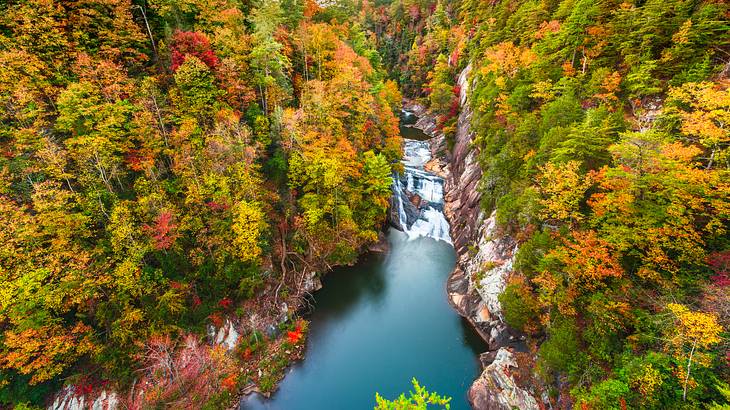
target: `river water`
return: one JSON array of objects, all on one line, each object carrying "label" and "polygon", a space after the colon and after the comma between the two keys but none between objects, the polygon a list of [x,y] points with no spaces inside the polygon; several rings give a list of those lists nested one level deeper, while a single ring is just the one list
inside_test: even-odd
[{"label": "river water", "polygon": [[[423,201],[414,221],[409,224],[403,202],[398,205],[405,233],[391,228],[387,235],[391,250],[385,255],[369,255],[354,266],[334,270],[325,277],[323,289],[316,293],[304,361],[294,364],[270,400],[254,394],[242,400],[240,409],[320,410],[339,409],[373,409],[376,391],[388,399],[412,389],[410,381],[414,376],[427,388],[452,397],[452,409],[468,409],[466,392],[479,371],[478,354],[486,350],[486,346],[465,320],[458,315],[447,302],[445,283],[455,264],[455,254],[448,232],[448,224],[442,213],[443,201],[443,181],[422,169],[429,156],[428,142],[410,138],[406,142],[404,161],[406,175],[396,178],[395,189],[397,198],[403,189],[419,194]],[[424,138],[408,128],[408,137]]]}]

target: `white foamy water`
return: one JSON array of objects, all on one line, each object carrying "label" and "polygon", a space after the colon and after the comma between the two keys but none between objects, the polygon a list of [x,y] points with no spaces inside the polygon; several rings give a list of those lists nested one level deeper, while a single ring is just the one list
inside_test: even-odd
[{"label": "white foamy water", "polygon": [[[443,203],[443,179],[424,170],[424,166],[431,158],[430,145],[428,141],[422,141],[405,139],[403,163],[405,167],[404,175],[406,183],[404,187],[399,177],[395,178],[394,188],[400,223],[410,240],[422,237],[427,237],[452,243],[449,232],[449,225],[442,211]],[[408,218],[401,192],[405,191],[410,195],[417,194],[422,200],[418,218],[408,226]]]},{"label": "white foamy water", "polygon": [[414,167],[406,167],[405,171],[407,179],[407,190],[412,193],[416,193],[422,198],[432,203],[441,204],[443,203],[443,181],[441,178],[430,173]]},{"label": "white foamy water", "polygon": [[407,167],[422,168],[431,159],[430,144],[428,141],[423,141],[404,139],[405,143],[404,151],[403,164]]},{"label": "white foamy water", "polygon": [[451,243],[451,239],[449,233],[449,225],[442,212],[430,207],[423,210],[420,218],[412,225],[410,229],[406,231],[409,239],[415,239],[421,237],[429,237]]}]

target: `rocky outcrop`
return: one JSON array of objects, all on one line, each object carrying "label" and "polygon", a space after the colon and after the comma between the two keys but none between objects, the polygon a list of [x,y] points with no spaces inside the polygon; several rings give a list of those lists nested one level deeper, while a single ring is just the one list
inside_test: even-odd
[{"label": "rocky outcrop", "polygon": [[472,113],[468,103],[470,85],[469,80],[470,66],[459,75],[461,111],[458,120],[452,149],[448,149],[446,137],[437,130],[435,117],[419,104],[408,104],[407,109],[419,117],[414,126],[432,137],[432,157],[437,160],[426,166],[445,178],[445,200],[444,211],[451,227],[451,235],[457,255],[457,264],[447,283],[447,291],[451,303],[460,314],[467,318],[488,344],[489,351],[484,369],[469,391],[469,399],[475,409],[538,409],[537,402],[529,392],[519,387],[509,373],[518,366],[508,347],[520,347],[522,338],[510,330],[504,322],[498,296],[504,290],[517,247],[513,239],[498,232],[495,214],[485,215],[480,208],[481,194],[478,186],[483,173],[478,162],[479,150],[472,143],[471,121]]},{"label": "rocky outcrop", "polygon": [[517,386],[511,372],[519,366],[513,355],[507,348],[499,348],[493,361],[485,367],[481,375],[472,385],[468,392],[468,398],[473,407],[477,409],[539,409],[538,403],[531,394]]},{"label": "rocky outcrop", "polygon": [[378,234],[378,241],[368,246],[368,251],[374,253],[379,253],[384,254],[388,252],[390,248],[387,237],[384,232],[380,231]]},{"label": "rocky outcrop", "polygon": [[[452,223],[452,236],[455,248],[459,256],[468,253],[468,246],[478,238],[478,231],[484,218],[480,206],[481,196],[478,185],[482,175],[478,160],[479,150],[472,143],[471,121],[472,111],[468,104],[469,81],[470,65],[459,76],[461,112],[458,118],[456,133],[454,137],[454,144],[447,157],[449,166],[445,189],[446,215]],[[443,148],[446,141],[434,145]],[[442,136],[440,140],[446,140]]]},{"label": "rocky outcrop", "polygon": [[208,335],[210,340],[216,345],[222,345],[229,351],[233,349],[238,342],[240,335],[230,318],[228,318],[223,325],[217,329],[212,324],[208,325]]},{"label": "rocky outcrop", "polygon": [[496,350],[504,346],[521,344],[521,338],[510,330],[504,323],[500,304],[498,298],[506,286],[506,279],[512,268],[514,254],[517,247],[511,237],[499,236],[496,231],[495,215],[493,213],[488,219],[478,221],[479,226],[475,228],[476,236],[464,253],[458,253],[458,263],[447,284],[447,290],[452,303],[462,315],[468,318],[487,343],[490,350]]},{"label": "rocky outcrop", "polygon": [[113,392],[109,393],[105,390],[100,392],[96,397],[90,397],[82,392],[78,392],[74,386],[67,386],[58,393],[53,402],[48,408],[48,410],[112,410],[118,408],[119,402],[117,395]]}]

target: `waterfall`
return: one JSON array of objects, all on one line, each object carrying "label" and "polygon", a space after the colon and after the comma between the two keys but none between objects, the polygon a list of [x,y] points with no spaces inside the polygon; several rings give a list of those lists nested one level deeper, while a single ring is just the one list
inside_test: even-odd
[{"label": "waterfall", "polygon": [[[424,166],[431,158],[430,145],[428,141],[405,139],[404,156],[402,162],[404,166],[404,175],[396,175],[394,179],[394,203],[397,208],[400,225],[410,240],[422,237],[427,237],[452,243],[449,232],[449,225],[443,213],[443,179],[429,172],[425,171]],[[420,200],[415,199],[417,195]]]},{"label": "waterfall", "polygon": [[398,214],[400,223],[402,227],[407,230],[407,215],[405,209],[404,202],[402,197],[401,192],[404,192],[400,179],[396,174],[394,180],[394,195],[396,199],[395,203],[398,209]]}]

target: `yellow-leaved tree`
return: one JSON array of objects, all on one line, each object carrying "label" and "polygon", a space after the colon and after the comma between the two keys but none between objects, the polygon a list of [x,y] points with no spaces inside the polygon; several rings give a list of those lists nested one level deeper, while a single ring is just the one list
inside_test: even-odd
[{"label": "yellow-leaved tree", "polygon": [[730,168],[730,89],[721,83],[703,82],[698,83],[690,82],[676,88],[671,89],[669,94],[671,106],[670,111],[679,115],[681,126],[681,132],[693,142],[697,143],[706,150],[707,156],[704,161],[708,170],[717,165]]},{"label": "yellow-leaved tree", "polygon": [[577,222],[583,219],[583,215],[578,211],[585,194],[591,183],[590,175],[582,176],[579,170],[581,164],[577,161],[569,161],[563,164],[548,163],[541,169],[542,173],[538,178],[542,198],[541,202],[542,208],[541,217],[549,221],[557,222],[566,221]]},{"label": "yellow-leaved tree", "polygon": [[264,212],[254,203],[243,201],[235,205],[234,214],[234,219],[232,229],[234,234],[232,243],[234,248],[234,254],[244,261],[250,262],[254,262],[258,260],[262,253],[259,243],[262,234],[265,229]]},{"label": "yellow-leaved tree", "polygon": [[665,307],[671,313],[674,324],[667,329],[667,347],[679,361],[687,362],[686,369],[680,369],[680,374],[684,373],[683,392],[683,399],[686,400],[687,388],[690,381],[690,374],[693,363],[702,366],[709,366],[711,359],[706,350],[721,341],[722,326],[718,322],[717,317],[713,314],[693,311],[681,304],[671,303]]}]

